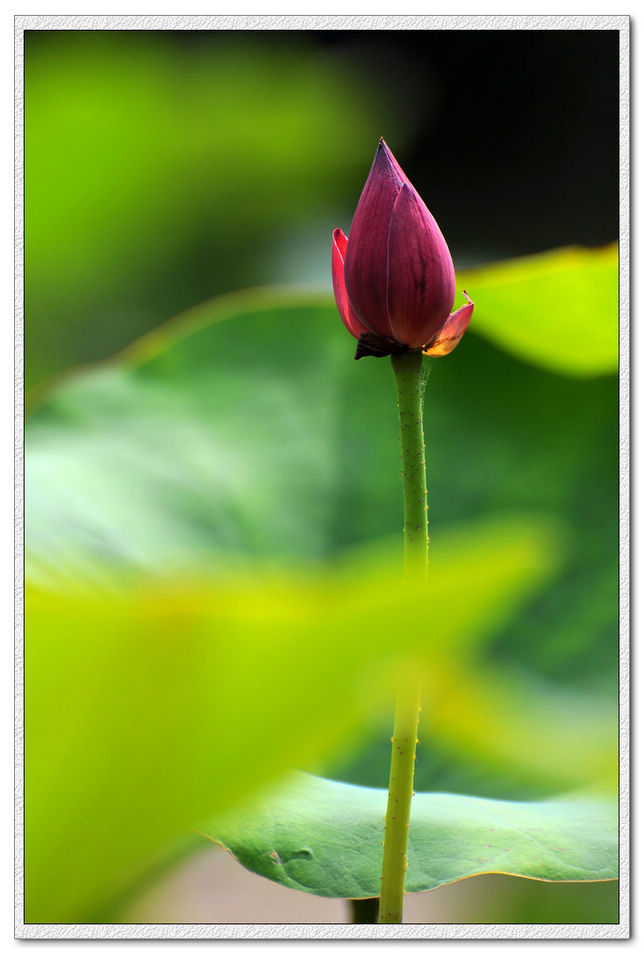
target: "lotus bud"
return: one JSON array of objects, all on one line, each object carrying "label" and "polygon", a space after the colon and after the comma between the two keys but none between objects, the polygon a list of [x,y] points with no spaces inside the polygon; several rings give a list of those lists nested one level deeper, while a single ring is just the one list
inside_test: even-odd
[{"label": "lotus bud", "polygon": [[345,326],[358,342],[355,359],[368,355],[383,356],[419,350],[432,357],[446,355],[458,344],[470,321],[474,305],[466,294],[467,303],[451,314],[455,293],[455,273],[449,249],[435,220],[406,176],[382,138],[355,213],[348,239],[339,227],[333,232],[332,275],[335,300]]}]

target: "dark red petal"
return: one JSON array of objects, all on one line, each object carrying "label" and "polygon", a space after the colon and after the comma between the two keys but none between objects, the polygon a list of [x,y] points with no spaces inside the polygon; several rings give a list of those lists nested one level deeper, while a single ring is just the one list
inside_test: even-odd
[{"label": "dark red petal", "polygon": [[348,240],[341,228],[336,228],[333,233],[333,242],[338,251],[343,264]]},{"label": "dark red petal", "polygon": [[395,339],[412,347],[419,347],[429,342],[445,321],[454,302],[455,290],[454,267],[448,247],[436,222],[418,194],[409,184],[405,182],[395,202],[388,237],[387,258],[387,307],[391,332]]},{"label": "dark red petal", "polygon": [[430,346],[423,351],[428,357],[441,357],[450,353],[457,345],[466,331],[473,314],[474,304],[469,298],[465,290],[463,294],[468,302],[450,315],[443,326],[433,340]]},{"label": "dark red petal", "polygon": [[352,310],[347,294],[344,277],[344,256],[347,244],[347,238],[340,228],[336,228],[333,234],[332,257],[332,275],[334,294],[338,310],[344,324],[350,333],[357,339],[366,329]]},{"label": "dark red petal", "polygon": [[390,160],[391,152],[380,142],[373,164],[356,209],[347,245],[345,261],[345,281],[350,302],[367,329],[391,336],[386,305],[387,242],[392,211],[401,185],[398,169]]}]

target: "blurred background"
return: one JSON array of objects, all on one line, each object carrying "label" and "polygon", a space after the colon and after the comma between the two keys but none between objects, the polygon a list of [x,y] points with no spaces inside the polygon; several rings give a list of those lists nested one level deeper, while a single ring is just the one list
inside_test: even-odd
[{"label": "blurred background", "polygon": [[617,239],[618,146],[618,36],[616,31],[306,31],[280,32],[26,31],[25,62],[26,379],[28,388],[65,367],[111,354],[181,310],[215,295],[244,287],[284,282],[329,287],[329,233],[337,224],[347,230],[380,136],[384,136],[443,229],[458,267],[572,244],[598,246]]},{"label": "blurred background", "polygon": [[[66,480],[57,495],[58,417],[95,436],[89,407],[76,412],[74,399],[49,402],[40,392],[51,378],[70,368],[116,354],[136,338],[193,305],[235,290],[277,284],[330,293],[330,237],[335,225],[347,230],[379,139],[383,135],[437,219],[460,269],[571,245],[606,246],[618,236],[618,31],[187,31],[61,31],[25,32],[25,176],[26,386],[45,407],[34,412],[32,492],[66,507]],[[432,372],[430,394],[432,520],[438,527],[507,511],[552,517],[569,549],[559,576],[518,610],[486,644],[488,656],[519,667],[551,690],[586,689],[612,703],[617,681],[617,373],[578,377],[518,361],[472,329],[456,353]],[[347,917],[343,904],[290,892],[248,874],[211,846],[133,905],[131,921],[337,921]],[[552,886],[493,875],[414,897],[407,920],[457,922],[595,922],[616,920],[615,884]],[[400,522],[397,472],[374,479],[368,507],[355,467],[391,458],[371,451],[354,426],[342,441],[342,466],[333,469],[334,507],[330,527],[297,554],[323,560],[358,542],[395,535]],[[418,788],[503,797],[536,797],[551,791],[471,756],[429,744],[418,757]],[[329,776],[358,783],[385,786],[391,729],[383,719],[360,747],[328,766]],[[264,374],[280,374],[290,345],[281,338],[254,363],[259,388]],[[243,328],[218,348],[230,374],[247,355]],[[388,423],[391,404],[374,384],[363,390],[375,427]],[[257,455],[264,445],[250,409],[245,427]],[[50,509],[40,532],[48,542],[61,513]],[[274,458],[269,452],[253,468],[265,483]],[[110,507],[114,522],[131,497],[126,491]],[[193,496],[192,524],[207,516]],[[326,464],[320,474],[322,495],[330,495]],[[111,497],[94,483],[97,499],[107,509]],[[302,508],[319,507],[305,491]],[[246,514],[257,496],[245,494]],[[312,476],[299,471],[303,489]]]}]

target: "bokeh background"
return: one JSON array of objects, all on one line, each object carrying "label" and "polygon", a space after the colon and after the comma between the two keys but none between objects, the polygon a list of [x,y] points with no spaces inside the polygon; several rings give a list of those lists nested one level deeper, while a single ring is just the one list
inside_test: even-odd
[{"label": "bokeh background", "polygon": [[182,310],[215,295],[250,286],[281,282],[329,286],[329,227],[348,227],[380,135],[384,136],[444,229],[458,267],[574,244],[597,246],[615,241],[618,228],[618,35],[616,31],[303,31],[281,32],[67,31],[26,31],[25,53],[27,346],[27,387],[72,364],[102,358]]},{"label": "bokeh background", "polygon": [[[440,224],[464,280],[467,268],[571,245],[605,247],[618,237],[618,31],[61,31],[25,32],[25,176],[26,384],[33,420],[34,548],[54,548],[52,521],[63,522],[68,468],[57,478],[66,441],[56,433],[60,417],[92,435],[92,413],[54,392],[67,370],[117,354],[139,337],[191,306],[232,291],[282,284],[317,293],[330,291],[330,236],[336,224],[347,230],[380,135],[384,136]],[[438,528],[509,511],[553,518],[567,549],[558,577],[524,603],[485,644],[489,658],[521,667],[527,692],[533,676],[556,697],[571,688],[590,691],[598,704],[614,702],[617,673],[617,379],[615,370],[582,376],[521,361],[473,328],[456,352],[432,372],[428,406],[432,519]],[[127,915],[133,921],[334,921],[343,918],[341,902],[321,901],[260,881],[213,848],[154,887]],[[487,876],[414,898],[408,920],[458,922],[616,921],[615,884],[551,886]],[[376,445],[363,446],[354,426],[344,439],[341,469],[320,466],[321,490],[334,488],[332,526],[294,551],[301,557],[323,561],[358,542],[387,538],[398,530],[397,470],[374,481],[368,507],[351,462],[381,461]],[[548,794],[548,784],[512,775],[464,750],[427,746],[418,758],[418,788],[508,797]],[[385,786],[390,728],[383,719],[360,746],[324,765],[327,775],[357,783]],[[281,337],[252,363],[254,386],[261,388],[262,374],[283,374],[289,344]],[[254,324],[215,346],[240,369],[260,338]],[[90,499],[117,516],[128,499],[126,482],[104,491],[88,477]],[[391,404],[373,385],[364,386],[373,425],[385,426]],[[252,398],[238,412],[258,453],[264,443],[252,437]],[[199,497],[191,508],[192,523],[212,527]],[[305,491],[289,505],[293,520],[310,497]],[[246,542],[253,554],[263,552],[256,534]],[[272,458],[268,451],[255,469],[265,474]],[[82,453],[75,483],[83,493]],[[232,498],[221,514],[239,515]]]}]

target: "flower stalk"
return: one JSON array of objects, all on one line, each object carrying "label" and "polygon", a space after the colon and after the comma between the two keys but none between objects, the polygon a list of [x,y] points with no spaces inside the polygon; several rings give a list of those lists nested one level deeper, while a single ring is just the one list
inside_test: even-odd
[{"label": "flower stalk", "polygon": [[[396,704],[385,831],[379,912],[379,923],[402,923],[405,876],[408,865],[408,843],[421,692],[417,683],[408,680],[400,684]],[[425,451],[423,421],[423,357],[421,351],[402,355],[393,355],[391,359],[395,376],[400,424],[404,515],[404,561],[406,579],[427,578],[429,541]]]},{"label": "flower stalk", "polygon": [[[474,304],[463,290],[467,302],[453,311],[456,278],[451,255],[438,224],[382,138],[354,215],[348,238],[340,227],[333,231],[331,265],[334,294],[340,317],[356,343],[355,358],[391,356],[396,383],[400,425],[404,510],[405,575],[417,585],[426,580],[428,567],[428,531],[425,453],[423,426],[424,357],[437,358],[450,354],[461,340],[473,316]],[[401,923],[402,917],[420,697],[413,673],[400,687],[396,707],[385,834],[379,915],[379,923]]]}]

